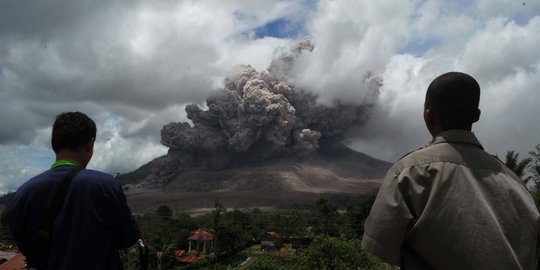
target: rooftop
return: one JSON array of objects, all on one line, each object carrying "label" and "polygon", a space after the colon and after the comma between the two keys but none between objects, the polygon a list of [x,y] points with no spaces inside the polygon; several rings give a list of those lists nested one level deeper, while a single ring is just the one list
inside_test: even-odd
[{"label": "rooftop", "polygon": [[187,240],[205,241],[209,241],[213,240],[213,235],[210,234],[202,229],[198,229],[196,232],[186,239],[189,239]]},{"label": "rooftop", "polygon": [[[16,254],[12,256],[5,262],[1,264],[0,265],[0,270],[16,270],[23,269],[25,266],[25,258],[22,254],[18,253],[16,253]],[[2,257],[6,259],[8,258],[4,257]]]}]

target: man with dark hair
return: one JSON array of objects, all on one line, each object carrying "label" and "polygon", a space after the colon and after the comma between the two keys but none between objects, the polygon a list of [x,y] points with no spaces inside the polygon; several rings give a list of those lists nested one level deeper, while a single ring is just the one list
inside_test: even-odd
[{"label": "man with dark hair", "polygon": [[[426,94],[425,105],[425,110],[428,110],[437,117],[430,117],[430,120],[436,120],[441,122],[437,124],[426,123],[428,128],[435,128],[440,127],[445,130],[456,129],[471,131],[473,123],[478,121],[480,116],[479,104],[480,98],[480,87],[474,78],[466,74],[455,72],[451,72],[442,75],[435,79],[429,86]],[[430,131],[432,135],[440,133],[442,130]]]},{"label": "man with dark hair", "polygon": [[64,113],[58,116],[53,126],[51,141],[52,149],[56,153],[65,149],[72,151],[78,151],[96,137],[97,130],[94,121],[84,114],[79,112],[75,112],[73,113]]},{"label": "man with dark hair", "polygon": [[[59,114],[53,126],[51,143],[56,156],[56,161],[50,169],[34,177],[25,183],[18,189],[10,211],[10,227],[19,249],[27,258],[29,268],[56,270],[81,269],[122,269],[117,249],[126,248],[135,243],[138,230],[133,220],[120,184],[110,175],[97,171],[85,169],[93,154],[94,141],[96,136],[96,124],[87,116],[79,111]],[[65,177],[69,174],[74,175],[70,183],[65,186]],[[57,212],[52,214],[50,210],[55,204],[59,205]],[[51,225],[46,224],[49,218]],[[57,198],[62,198],[59,204]]]},{"label": "man with dark hair", "polygon": [[498,159],[486,153],[471,130],[473,123],[479,120],[480,114],[479,106],[480,88],[475,79],[465,73],[451,72],[438,77],[428,86],[424,108],[424,121],[434,140],[429,146],[409,154],[398,161],[387,173],[365,225],[365,233],[362,240],[363,247],[384,261],[409,269],[536,269],[540,250],[540,215],[533,200],[521,180]]}]

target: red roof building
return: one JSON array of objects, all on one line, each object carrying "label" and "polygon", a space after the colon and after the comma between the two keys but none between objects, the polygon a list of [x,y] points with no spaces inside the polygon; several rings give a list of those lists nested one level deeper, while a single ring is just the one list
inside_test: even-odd
[{"label": "red roof building", "polygon": [[213,245],[214,239],[213,235],[210,234],[202,229],[199,229],[189,237],[186,239],[189,240],[189,248],[188,253],[193,251],[192,250],[192,242],[195,241],[196,243],[196,247],[195,252],[200,253],[201,251],[201,244],[202,246],[202,254],[204,254],[208,252],[212,249]]},{"label": "red roof building", "polygon": [[185,250],[175,250],[174,252],[176,257],[181,257],[185,255],[186,254]]},{"label": "red roof building", "polygon": [[201,241],[213,241],[214,237],[210,234],[202,229],[199,229],[189,237],[187,238],[188,240]]},{"label": "red roof building", "polygon": [[203,257],[199,256],[187,256],[185,257],[177,258],[177,261],[180,262],[187,263],[191,263],[199,260]]},{"label": "red roof building", "polygon": [[0,270],[15,270],[24,269],[25,267],[25,258],[22,254],[18,253],[12,257],[8,260],[1,264],[0,265]]}]

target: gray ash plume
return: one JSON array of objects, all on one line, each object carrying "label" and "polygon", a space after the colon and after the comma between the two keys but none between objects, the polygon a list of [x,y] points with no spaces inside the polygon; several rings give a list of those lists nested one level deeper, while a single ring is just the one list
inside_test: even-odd
[{"label": "gray ash plume", "polygon": [[[287,76],[293,72],[296,58],[303,53],[310,53],[314,48],[310,39],[305,39],[290,51],[273,61],[268,69],[259,72],[249,65],[242,65],[235,68],[233,75],[225,79],[224,88],[209,96],[206,101],[207,109],[203,109],[197,105],[193,104],[186,107],[187,116],[193,123],[175,122],[165,125],[161,131],[161,143],[169,148],[168,154],[160,159],[154,171],[160,175],[159,179],[167,179],[167,175],[171,175],[179,168],[203,167],[209,169],[221,169],[231,165],[265,161],[286,156],[305,155],[319,150],[322,141],[326,144],[340,144],[352,129],[361,127],[369,117],[374,101],[364,101],[362,105],[347,104],[337,101],[330,105],[318,103],[316,94],[297,88],[289,82]],[[371,73],[367,73],[362,80],[369,92],[366,96],[376,96],[383,82]]]}]

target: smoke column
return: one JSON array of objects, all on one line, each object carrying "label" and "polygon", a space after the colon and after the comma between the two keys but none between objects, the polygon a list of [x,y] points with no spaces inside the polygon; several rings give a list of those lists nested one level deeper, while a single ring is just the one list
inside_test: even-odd
[{"label": "smoke column", "polygon": [[[211,169],[221,169],[233,164],[263,161],[284,156],[305,155],[319,149],[322,141],[336,143],[340,143],[352,129],[361,127],[368,118],[375,98],[361,105],[352,105],[336,102],[330,105],[319,103],[315,94],[288,83],[288,76],[294,68],[295,59],[301,54],[311,52],[314,48],[311,40],[306,38],[289,51],[283,54],[272,62],[269,68],[259,72],[247,64],[235,68],[231,77],[225,79],[224,87],[208,97],[206,103],[208,108],[204,110],[195,104],[189,105],[185,109],[192,124],[185,122],[175,122],[165,125],[161,131],[161,143],[169,148],[169,152],[161,162],[173,167],[203,167]],[[367,96],[376,97],[383,80],[369,73],[359,78],[359,83],[367,84]]]}]

